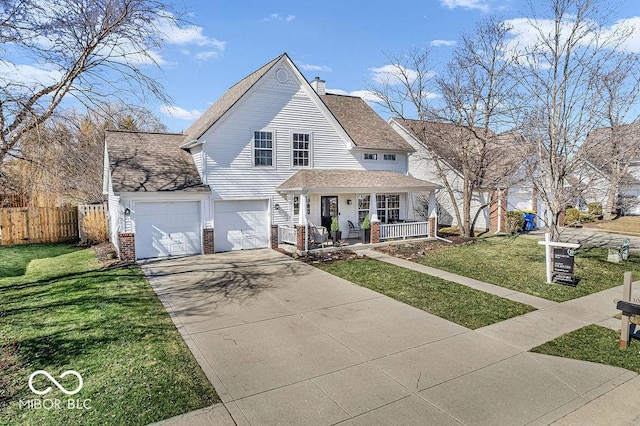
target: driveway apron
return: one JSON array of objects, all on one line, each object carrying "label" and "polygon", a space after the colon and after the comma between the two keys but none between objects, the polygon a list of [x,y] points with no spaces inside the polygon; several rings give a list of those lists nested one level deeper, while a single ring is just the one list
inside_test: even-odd
[{"label": "driveway apron", "polygon": [[[636,375],[623,369],[529,353],[326,273],[316,268],[271,250],[254,250],[202,256],[194,256],[142,262],[142,268],[160,299],[236,423],[257,425],[270,424],[420,424],[547,424],[561,418]],[[187,417],[175,423],[189,423]]]}]

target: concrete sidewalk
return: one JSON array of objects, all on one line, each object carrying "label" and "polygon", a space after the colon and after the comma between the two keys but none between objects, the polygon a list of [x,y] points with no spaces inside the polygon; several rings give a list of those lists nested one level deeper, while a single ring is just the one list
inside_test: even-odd
[{"label": "concrete sidewalk", "polygon": [[144,271],[196,358],[222,398],[224,405],[197,411],[168,421],[164,424],[427,424],[508,424],[512,425],[549,424],[582,407],[598,410],[598,397],[638,376],[624,369],[525,352],[524,345],[508,343],[486,331],[472,331],[321,271],[270,250],[257,250],[143,263]]}]

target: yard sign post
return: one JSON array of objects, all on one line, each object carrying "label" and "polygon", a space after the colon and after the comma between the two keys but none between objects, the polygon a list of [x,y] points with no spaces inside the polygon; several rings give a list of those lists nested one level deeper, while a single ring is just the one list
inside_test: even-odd
[{"label": "yard sign post", "polygon": [[557,242],[551,241],[549,233],[545,233],[545,241],[539,241],[538,244],[545,245],[546,263],[546,282],[550,285],[553,281],[554,263],[554,259],[552,253],[553,252],[552,248],[557,247],[563,248],[576,249],[580,247],[580,244],[573,243],[569,243]]}]

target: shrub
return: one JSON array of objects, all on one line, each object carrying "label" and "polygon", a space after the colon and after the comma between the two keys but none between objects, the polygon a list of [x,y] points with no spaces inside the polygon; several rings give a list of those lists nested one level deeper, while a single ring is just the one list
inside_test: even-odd
[{"label": "shrub", "polygon": [[460,231],[459,227],[444,227],[437,230],[439,235],[444,237],[451,236],[455,236],[460,235]]},{"label": "shrub", "polygon": [[370,227],[370,222],[369,215],[366,215],[364,219],[363,220],[361,227],[363,229],[369,229]]},{"label": "shrub", "polygon": [[586,223],[593,222],[596,220],[594,215],[590,213],[588,214],[581,213],[579,219],[580,222],[582,223]]},{"label": "shrub", "polygon": [[101,212],[89,212],[84,216],[82,223],[82,231],[90,244],[99,244],[107,241],[108,237],[106,215]]},{"label": "shrub", "polygon": [[334,232],[339,231],[340,229],[338,219],[337,217],[333,217],[331,224],[330,230]]},{"label": "shrub", "polygon": [[525,224],[524,213],[521,211],[507,211],[506,222],[507,231],[511,234],[514,234],[520,231],[524,230]]},{"label": "shrub", "polygon": [[603,207],[601,202],[593,202],[588,204],[588,213],[593,216],[602,216],[603,212]]},{"label": "shrub", "polygon": [[566,225],[570,225],[575,224],[580,222],[580,211],[576,208],[571,207],[573,208],[570,208],[566,209],[565,214],[565,223]]}]

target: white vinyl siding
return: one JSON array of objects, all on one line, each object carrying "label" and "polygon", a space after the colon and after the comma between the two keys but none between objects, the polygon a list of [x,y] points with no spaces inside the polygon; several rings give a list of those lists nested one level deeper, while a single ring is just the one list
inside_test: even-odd
[{"label": "white vinyl siding", "polygon": [[[285,83],[279,83],[273,74],[267,74],[262,82],[236,104],[232,112],[202,136],[206,161],[205,167],[207,182],[211,187],[213,200],[254,199],[271,199],[273,204],[284,206],[289,203],[273,189],[297,172],[292,166],[292,133],[306,132],[311,135],[311,157],[314,168],[337,169],[364,169],[363,165],[349,150],[345,142],[317,106],[303,91],[295,79],[291,78]],[[273,132],[274,144],[274,167],[255,167],[253,160],[253,131],[266,129]],[[273,222],[285,224],[290,222],[291,209],[283,208],[273,212]]]}]

